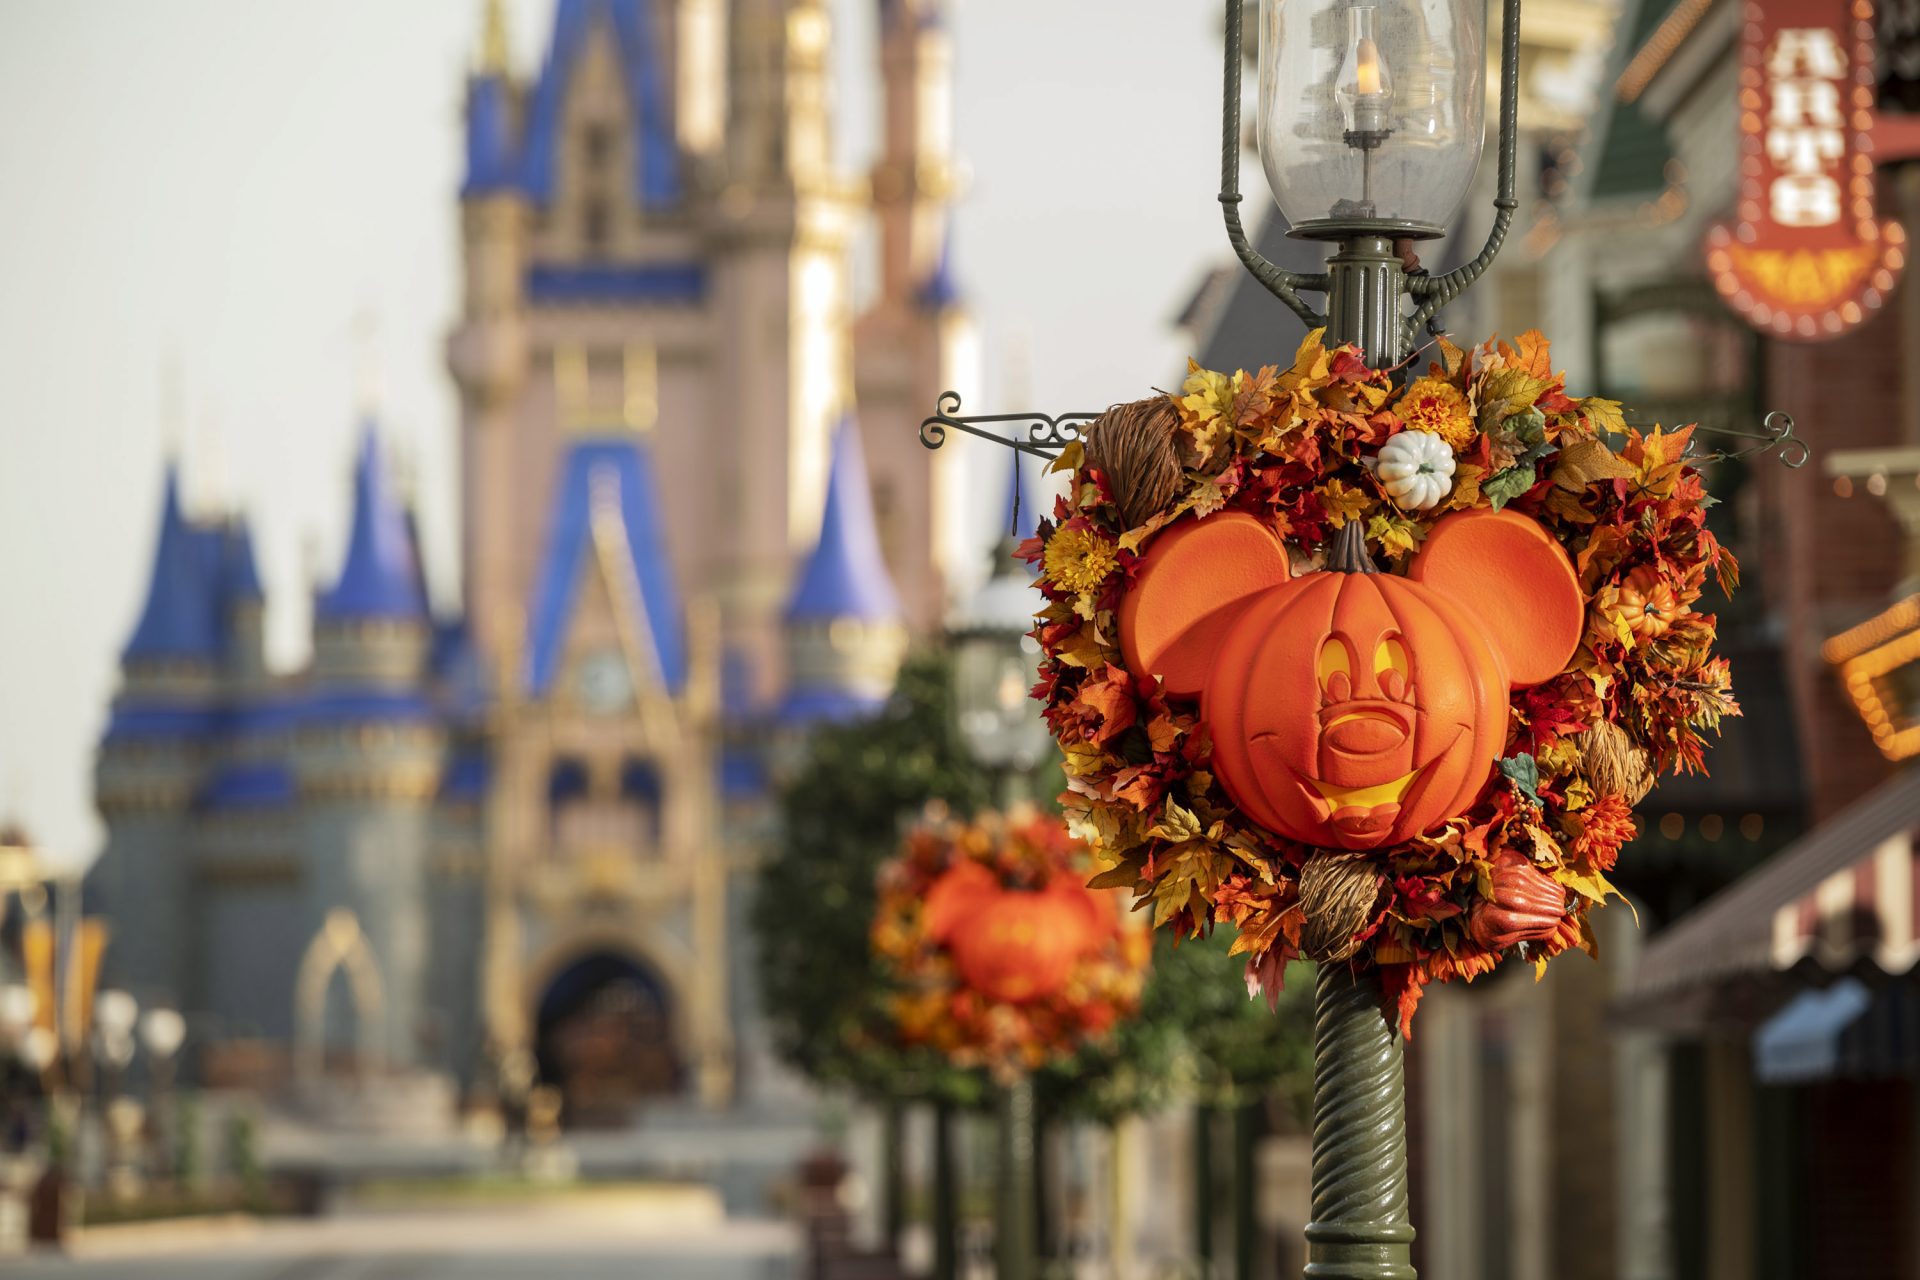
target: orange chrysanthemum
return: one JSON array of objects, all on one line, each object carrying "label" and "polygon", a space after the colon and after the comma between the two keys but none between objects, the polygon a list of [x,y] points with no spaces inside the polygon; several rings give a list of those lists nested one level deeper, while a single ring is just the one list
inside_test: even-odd
[{"label": "orange chrysanthemum", "polygon": [[1569,845],[1569,853],[1575,860],[1584,862],[1602,873],[1611,870],[1623,845],[1637,836],[1638,829],[1630,806],[1623,796],[1606,793],[1575,816],[1579,829]]},{"label": "orange chrysanthemum", "polygon": [[1410,383],[1397,406],[1399,416],[1408,428],[1430,432],[1440,437],[1457,452],[1470,442],[1475,432],[1470,406],[1465,394],[1450,382],[1440,378],[1426,377]]}]

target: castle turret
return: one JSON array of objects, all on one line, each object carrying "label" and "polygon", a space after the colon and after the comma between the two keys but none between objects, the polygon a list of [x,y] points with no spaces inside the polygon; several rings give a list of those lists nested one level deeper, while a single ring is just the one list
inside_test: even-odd
[{"label": "castle turret", "polygon": [[952,389],[971,401],[977,389],[977,352],[973,325],[963,305],[952,248],[951,207],[958,185],[952,146],[951,46],[945,23],[945,0],[880,0],[880,60],[885,118],[881,156],[872,173],[873,205],[880,235],[880,288],[873,306],[858,322],[856,380],[882,542],[903,597],[910,626],[927,631],[938,626],[955,566],[948,561],[961,479],[946,451],[927,451],[916,440],[915,426],[934,410],[939,394]]},{"label": "castle turret", "polygon": [[817,543],[806,562],[786,612],[791,687],[781,713],[788,724],[850,719],[874,712],[891,694],[906,642],[903,608],[883,558],[875,526],[859,428],[850,418],[836,432],[827,497]]},{"label": "castle turret", "polygon": [[[352,521],[344,564],[336,581],[314,601],[314,672],[300,712],[293,759],[310,857],[304,878],[307,955],[295,1013],[296,1060],[310,1076],[330,1054],[400,1064],[418,1061],[428,958],[427,861],[431,838],[431,809],[445,752],[445,733],[427,693],[428,659],[433,630],[416,546],[373,427],[366,427],[354,469]],[[350,965],[351,1017],[327,1002],[327,974]]]},{"label": "castle turret", "polygon": [[207,770],[220,713],[218,678],[226,645],[219,588],[224,532],[193,525],[183,510],[177,465],[169,465],[165,479],[160,524],[146,598],[138,621],[122,655],[122,678],[96,762],[96,801],[107,826],[107,843],[90,880],[120,920],[107,962],[114,979],[142,998],[179,1006],[193,995],[188,964],[192,865],[188,826],[191,807]]},{"label": "castle turret", "polygon": [[833,168],[829,109],[831,32],[829,12],[820,0],[734,0],[725,171],[713,228],[716,332],[727,335],[713,356],[722,398],[716,410],[725,433],[711,448],[733,471],[725,487],[732,502],[720,529],[725,540],[721,599],[729,649],[743,655],[755,676],[755,695],[763,698],[779,688],[780,616],[791,564],[816,536],[825,488],[829,437],[842,407],[851,401],[848,254],[857,209],[855,189]]}]

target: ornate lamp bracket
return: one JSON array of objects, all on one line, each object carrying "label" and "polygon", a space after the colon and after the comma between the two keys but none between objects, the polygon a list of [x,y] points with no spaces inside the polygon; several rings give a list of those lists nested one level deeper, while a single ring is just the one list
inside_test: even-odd
[{"label": "ornate lamp bracket", "polygon": [[[957,392],[945,391],[938,397],[936,413],[922,421],[919,431],[920,442],[928,449],[938,449],[945,443],[949,429],[962,432],[1048,460],[1057,458],[1064,446],[1082,439],[1082,427],[1102,416],[1096,412],[1073,412],[1051,415],[1037,411],[960,416],[961,398]],[[1010,436],[988,428],[1001,424],[1025,424],[1025,439],[1016,432]]]}]

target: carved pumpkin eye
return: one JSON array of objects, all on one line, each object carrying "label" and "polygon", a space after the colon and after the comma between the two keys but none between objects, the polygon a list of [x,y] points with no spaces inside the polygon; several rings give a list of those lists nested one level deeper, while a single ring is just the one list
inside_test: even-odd
[{"label": "carved pumpkin eye", "polygon": [[1398,637],[1389,636],[1379,644],[1374,657],[1374,674],[1379,676],[1390,670],[1396,672],[1404,678],[1409,670],[1406,652],[1402,643]]},{"label": "carved pumpkin eye", "polygon": [[1327,687],[1335,675],[1350,677],[1352,663],[1346,646],[1338,637],[1329,637],[1323,643],[1319,652],[1317,667],[1318,680],[1323,688]]}]

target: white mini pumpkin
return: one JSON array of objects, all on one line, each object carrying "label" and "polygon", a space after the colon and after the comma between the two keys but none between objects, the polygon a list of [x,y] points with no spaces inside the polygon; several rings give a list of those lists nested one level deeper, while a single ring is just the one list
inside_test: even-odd
[{"label": "white mini pumpkin", "polygon": [[1409,510],[1424,510],[1436,506],[1451,492],[1456,463],[1450,446],[1437,434],[1419,430],[1406,430],[1390,438],[1379,450],[1377,473],[1383,487],[1399,506]]}]

